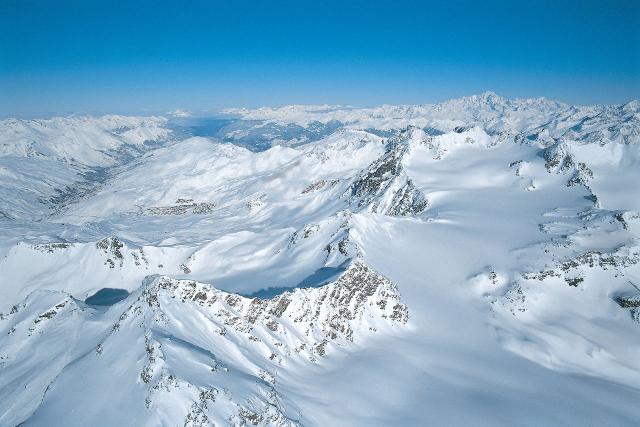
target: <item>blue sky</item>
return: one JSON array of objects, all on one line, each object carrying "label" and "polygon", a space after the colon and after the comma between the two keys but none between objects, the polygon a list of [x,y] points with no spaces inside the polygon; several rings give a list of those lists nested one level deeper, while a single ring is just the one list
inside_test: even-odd
[{"label": "blue sky", "polygon": [[0,115],[30,115],[79,112],[141,113],[180,108],[211,111],[228,106],[280,105],[294,103],[333,103],[357,105],[434,102],[490,90],[507,97],[547,97],[571,103],[620,103],[640,97],[640,1],[455,1],[238,1],[72,1],[0,0]]}]

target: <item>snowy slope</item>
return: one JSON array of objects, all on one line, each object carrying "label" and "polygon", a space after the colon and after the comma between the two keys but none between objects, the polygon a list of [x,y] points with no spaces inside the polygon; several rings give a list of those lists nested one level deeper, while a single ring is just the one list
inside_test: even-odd
[{"label": "snowy slope", "polygon": [[[361,263],[355,263],[336,281],[321,288],[283,293],[271,299],[249,299],[219,291],[210,286],[190,281],[178,281],[164,277],[151,277],[127,299],[105,312],[85,304],[62,292],[36,290],[2,319],[3,367],[7,372],[3,403],[16,409],[2,414],[0,422],[11,425],[27,420],[29,425],[49,425],[52,419],[68,425],[184,424],[188,425],[238,423],[255,420],[272,425],[299,425],[301,414],[292,411],[277,391],[277,375],[280,369],[299,369],[368,334],[400,327],[408,322],[408,314],[394,286]],[[119,411],[82,411],[71,417],[64,402],[72,396],[77,405],[88,408],[106,394]],[[20,357],[23,346],[52,347],[44,359]],[[77,384],[91,371],[91,387],[78,392]],[[9,389],[24,385],[28,390],[17,394]],[[36,395],[38,399],[30,399],[29,393]],[[156,415],[147,417],[146,410]],[[109,367],[116,368],[116,376]]]},{"label": "snowy slope", "polygon": [[107,167],[113,166],[144,151],[147,145],[166,140],[171,133],[166,127],[166,119],[159,117],[146,118],[119,116],[104,116],[99,118],[85,117],[56,118],[45,120],[26,120],[10,119],[0,120],[0,210],[0,216],[18,218],[44,215],[52,208],[89,191]]},{"label": "snowy slope", "polygon": [[[0,226],[0,419],[2,425],[494,425],[637,425],[640,420],[640,191],[640,106],[636,100],[621,106],[571,106],[543,99],[511,100],[487,93],[434,105],[376,107],[298,106],[228,111],[239,119],[217,131],[218,137],[175,137],[165,119],[116,117],[57,119],[36,123],[5,120],[0,190],[11,196],[3,205]],[[37,199],[79,182],[88,183],[86,189],[51,206]],[[87,171],[102,171],[89,179],[76,176]],[[23,149],[30,146],[40,154],[32,156]],[[105,294],[121,296],[97,303]]]}]

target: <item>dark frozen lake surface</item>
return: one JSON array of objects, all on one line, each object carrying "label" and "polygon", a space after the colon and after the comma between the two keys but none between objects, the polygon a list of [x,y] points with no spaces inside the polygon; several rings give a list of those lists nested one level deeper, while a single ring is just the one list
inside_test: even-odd
[{"label": "dark frozen lake surface", "polygon": [[85,300],[85,303],[89,305],[100,306],[110,306],[128,297],[129,296],[129,292],[123,289],[111,288],[103,288]]}]

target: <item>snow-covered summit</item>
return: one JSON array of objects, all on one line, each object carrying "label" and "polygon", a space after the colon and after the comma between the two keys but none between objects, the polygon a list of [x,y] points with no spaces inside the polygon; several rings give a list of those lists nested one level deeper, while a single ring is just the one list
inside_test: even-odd
[{"label": "snow-covered summit", "polygon": [[[278,370],[317,363],[318,358],[334,356],[344,346],[372,334],[404,327],[408,320],[408,313],[395,286],[362,263],[353,264],[334,282],[319,288],[294,290],[267,299],[249,298],[220,291],[209,285],[157,276],[147,278],[141,287],[108,311],[84,303],[63,292],[35,291],[5,314],[0,314],[2,366],[16,385],[29,385],[32,390],[15,393],[7,388],[2,389],[3,403],[20,409],[0,413],[0,423],[12,425],[27,421],[35,425],[48,424],[53,419],[64,425],[128,424],[131,419],[145,420],[147,413],[154,413],[151,419],[160,424],[184,423],[190,425],[257,423],[284,426],[300,425],[303,418],[278,394]],[[106,393],[112,396],[112,403],[128,409],[107,414],[91,411],[76,414],[61,407],[58,399],[76,394],[73,405],[100,399]],[[47,348],[47,353],[33,358],[19,357],[23,346]],[[91,386],[78,395],[78,384],[89,370],[92,376]],[[121,366],[120,374],[114,376],[110,367]],[[42,396],[42,402],[32,400],[30,394]]]},{"label": "snow-covered summit", "polygon": [[415,425],[637,425],[640,417],[640,189],[640,114],[637,100],[618,106],[570,106],[541,98],[510,100],[490,92],[436,104],[363,108],[327,105],[231,110],[227,118],[180,118],[78,117],[33,121],[3,120],[0,170],[0,424],[5,425]]},{"label": "snow-covered summit", "polygon": [[[490,91],[485,93],[452,100],[437,104],[407,105],[400,106],[386,105],[370,108],[360,108],[337,106],[308,106],[300,105],[271,108],[266,107],[255,109],[227,109],[227,113],[239,116],[246,120],[255,120],[282,125],[293,124],[306,127],[313,123],[322,123],[339,122],[346,126],[361,129],[374,129],[385,130],[400,129],[410,125],[444,132],[448,132],[462,126],[481,126],[490,132],[529,135],[536,129],[543,127],[552,133],[552,137],[562,137],[565,132],[587,120],[599,123],[598,129],[606,128],[600,116],[606,116],[606,120],[616,122],[627,130],[622,136],[614,133],[610,138],[621,138],[626,142],[638,140],[638,113],[633,100],[623,106],[572,106],[543,98],[529,99],[506,99]],[[555,122],[560,126],[551,126]]]},{"label": "snow-covered summit", "polygon": [[33,157],[42,156],[89,166],[106,166],[114,164],[112,153],[127,145],[140,146],[146,142],[151,142],[167,139],[169,132],[166,127],[166,119],[161,117],[138,117],[107,115],[102,117],[81,116],[61,117],[33,120],[6,119],[0,121],[0,156],[10,156]]}]

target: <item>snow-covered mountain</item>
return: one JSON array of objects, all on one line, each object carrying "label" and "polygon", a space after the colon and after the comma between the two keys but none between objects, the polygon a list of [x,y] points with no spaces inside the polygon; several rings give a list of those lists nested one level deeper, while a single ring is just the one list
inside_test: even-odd
[{"label": "snow-covered mountain", "polygon": [[487,93],[433,105],[376,107],[308,106],[226,110],[226,116],[189,128],[199,118],[171,115],[155,118],[112,116],[0,121],[0,425],[278,425],[637,425],[640,421],[640,165],[640,102],[617,106],[571,106],[543,99],[511,100]]},{"label": "snow-covered mountain", "polygon": [[0,120],[0,216],[15,218],[43,215],[48,209],[56,205],[79,197],[89,192],[95,183],[103,179],[107,169],[143,152],[151,145],[165,140],[171,135],[166,126],[167,119],[159,117],[146,118],[118,116],[104,116],[99,118],[85,117],[55,118],[47,120],[22,120],[12,119]]}]

